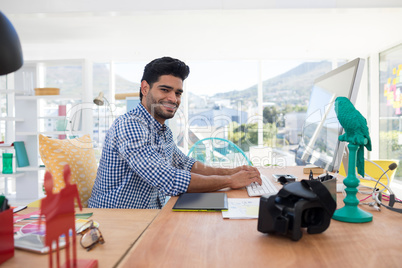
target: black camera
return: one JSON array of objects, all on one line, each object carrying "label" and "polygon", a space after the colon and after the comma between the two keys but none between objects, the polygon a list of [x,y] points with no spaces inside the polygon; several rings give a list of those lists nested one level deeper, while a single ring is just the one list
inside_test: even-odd
[{"label": "black camera", "polygon": [[302,228],[307,228],[308,234],[315,234],[324,232],[329,226],[331,218],[336,208],[336,203],[330,192],[324,184],[318,180],[303,180],[298,182],[292,182],[284,185],[280,191],[275,195],[270,196],[266,195],[261,196],[260,201],[258,224],[258,231],[264,233],[285,235],[291,238],[292,240],[297,241],[302,237]]}]

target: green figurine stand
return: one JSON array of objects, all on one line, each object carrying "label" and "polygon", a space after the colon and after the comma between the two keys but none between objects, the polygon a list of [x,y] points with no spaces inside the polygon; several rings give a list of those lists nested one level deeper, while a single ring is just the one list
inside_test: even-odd
[{"label": "green figurine stand", "polygon": [[355,223],[361,223],[368,222],[372,221],[373,217],[371,213],[364,211],[358,207],[359,201],[356,196],[357,192],[358,192],[357,187],[359,186],[360,180],[356,176],[356,161],[358,145],[350,144],[349,142],[348,146],[349,150],[348,169],[348,174],[343,182],[346,187],[345,191],[347,196],[344,199],[345,206],[335,211],[332,218],[339,221]]}]

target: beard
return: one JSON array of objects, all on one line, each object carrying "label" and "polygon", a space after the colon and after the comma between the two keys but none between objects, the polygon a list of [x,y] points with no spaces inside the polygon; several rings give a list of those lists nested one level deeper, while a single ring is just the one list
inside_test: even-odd
[{"label": "beard", "polygon": [[153,98],[152,94],[148,94],[147,97],[147,108],[153,117],[158,118],[165,120],[173,118],[177,110],[179,105],[175,103],[167,101],[159,101],[159,102]]}]

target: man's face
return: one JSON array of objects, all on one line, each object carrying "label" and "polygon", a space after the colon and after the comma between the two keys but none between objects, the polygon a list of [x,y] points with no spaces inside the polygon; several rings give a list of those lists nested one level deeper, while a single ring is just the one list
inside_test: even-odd
[{"label": "man's face", "polygon": [[162,75],[157,82],[153,84],[152,89],[146,81],[141,81],[141,89],[143,96],[142,103],[147,110],[156,120],[162,124],[164,124],[165,120],[168,119],[173,118],[181,102],[181,96],[183,92],[183,82],[180,78],[170,75]]}]

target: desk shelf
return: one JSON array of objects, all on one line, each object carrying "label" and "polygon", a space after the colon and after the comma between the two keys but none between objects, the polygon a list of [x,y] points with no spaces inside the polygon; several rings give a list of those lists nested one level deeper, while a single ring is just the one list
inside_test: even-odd
[{"label": "desk shelf", "polygon": [[22,171],[20,172],[33,171],[39,171],[43,170],[43,171],[47,169],[44,167],[26,166],[28,167],[17,167],[17,172],[18,172]]},{"label": "desk shelf", "polygon": [[14,149],[14,146],[0,146],[0,150],[9,150]]},{"label": "desk shelf", "polygon": [[12,121],[19,122],[23,122],[24,120],[23,118],[9,117],[0,117],[0,121]]},{"label": "desk shelf", "polygon": [[20,90],[10,89],[4,90],[6,89],[2,89],[1,91],[0,89],[0,94],[24,94],[24,91]]},{"label": "desk shelf", "polygon": [[11,174],[6,174],[0,173],[0,177],[5,178],[15,178],[22,177],[25,173],[26,172],[22,172],[16,171],[18,172],[15,172]]}]

